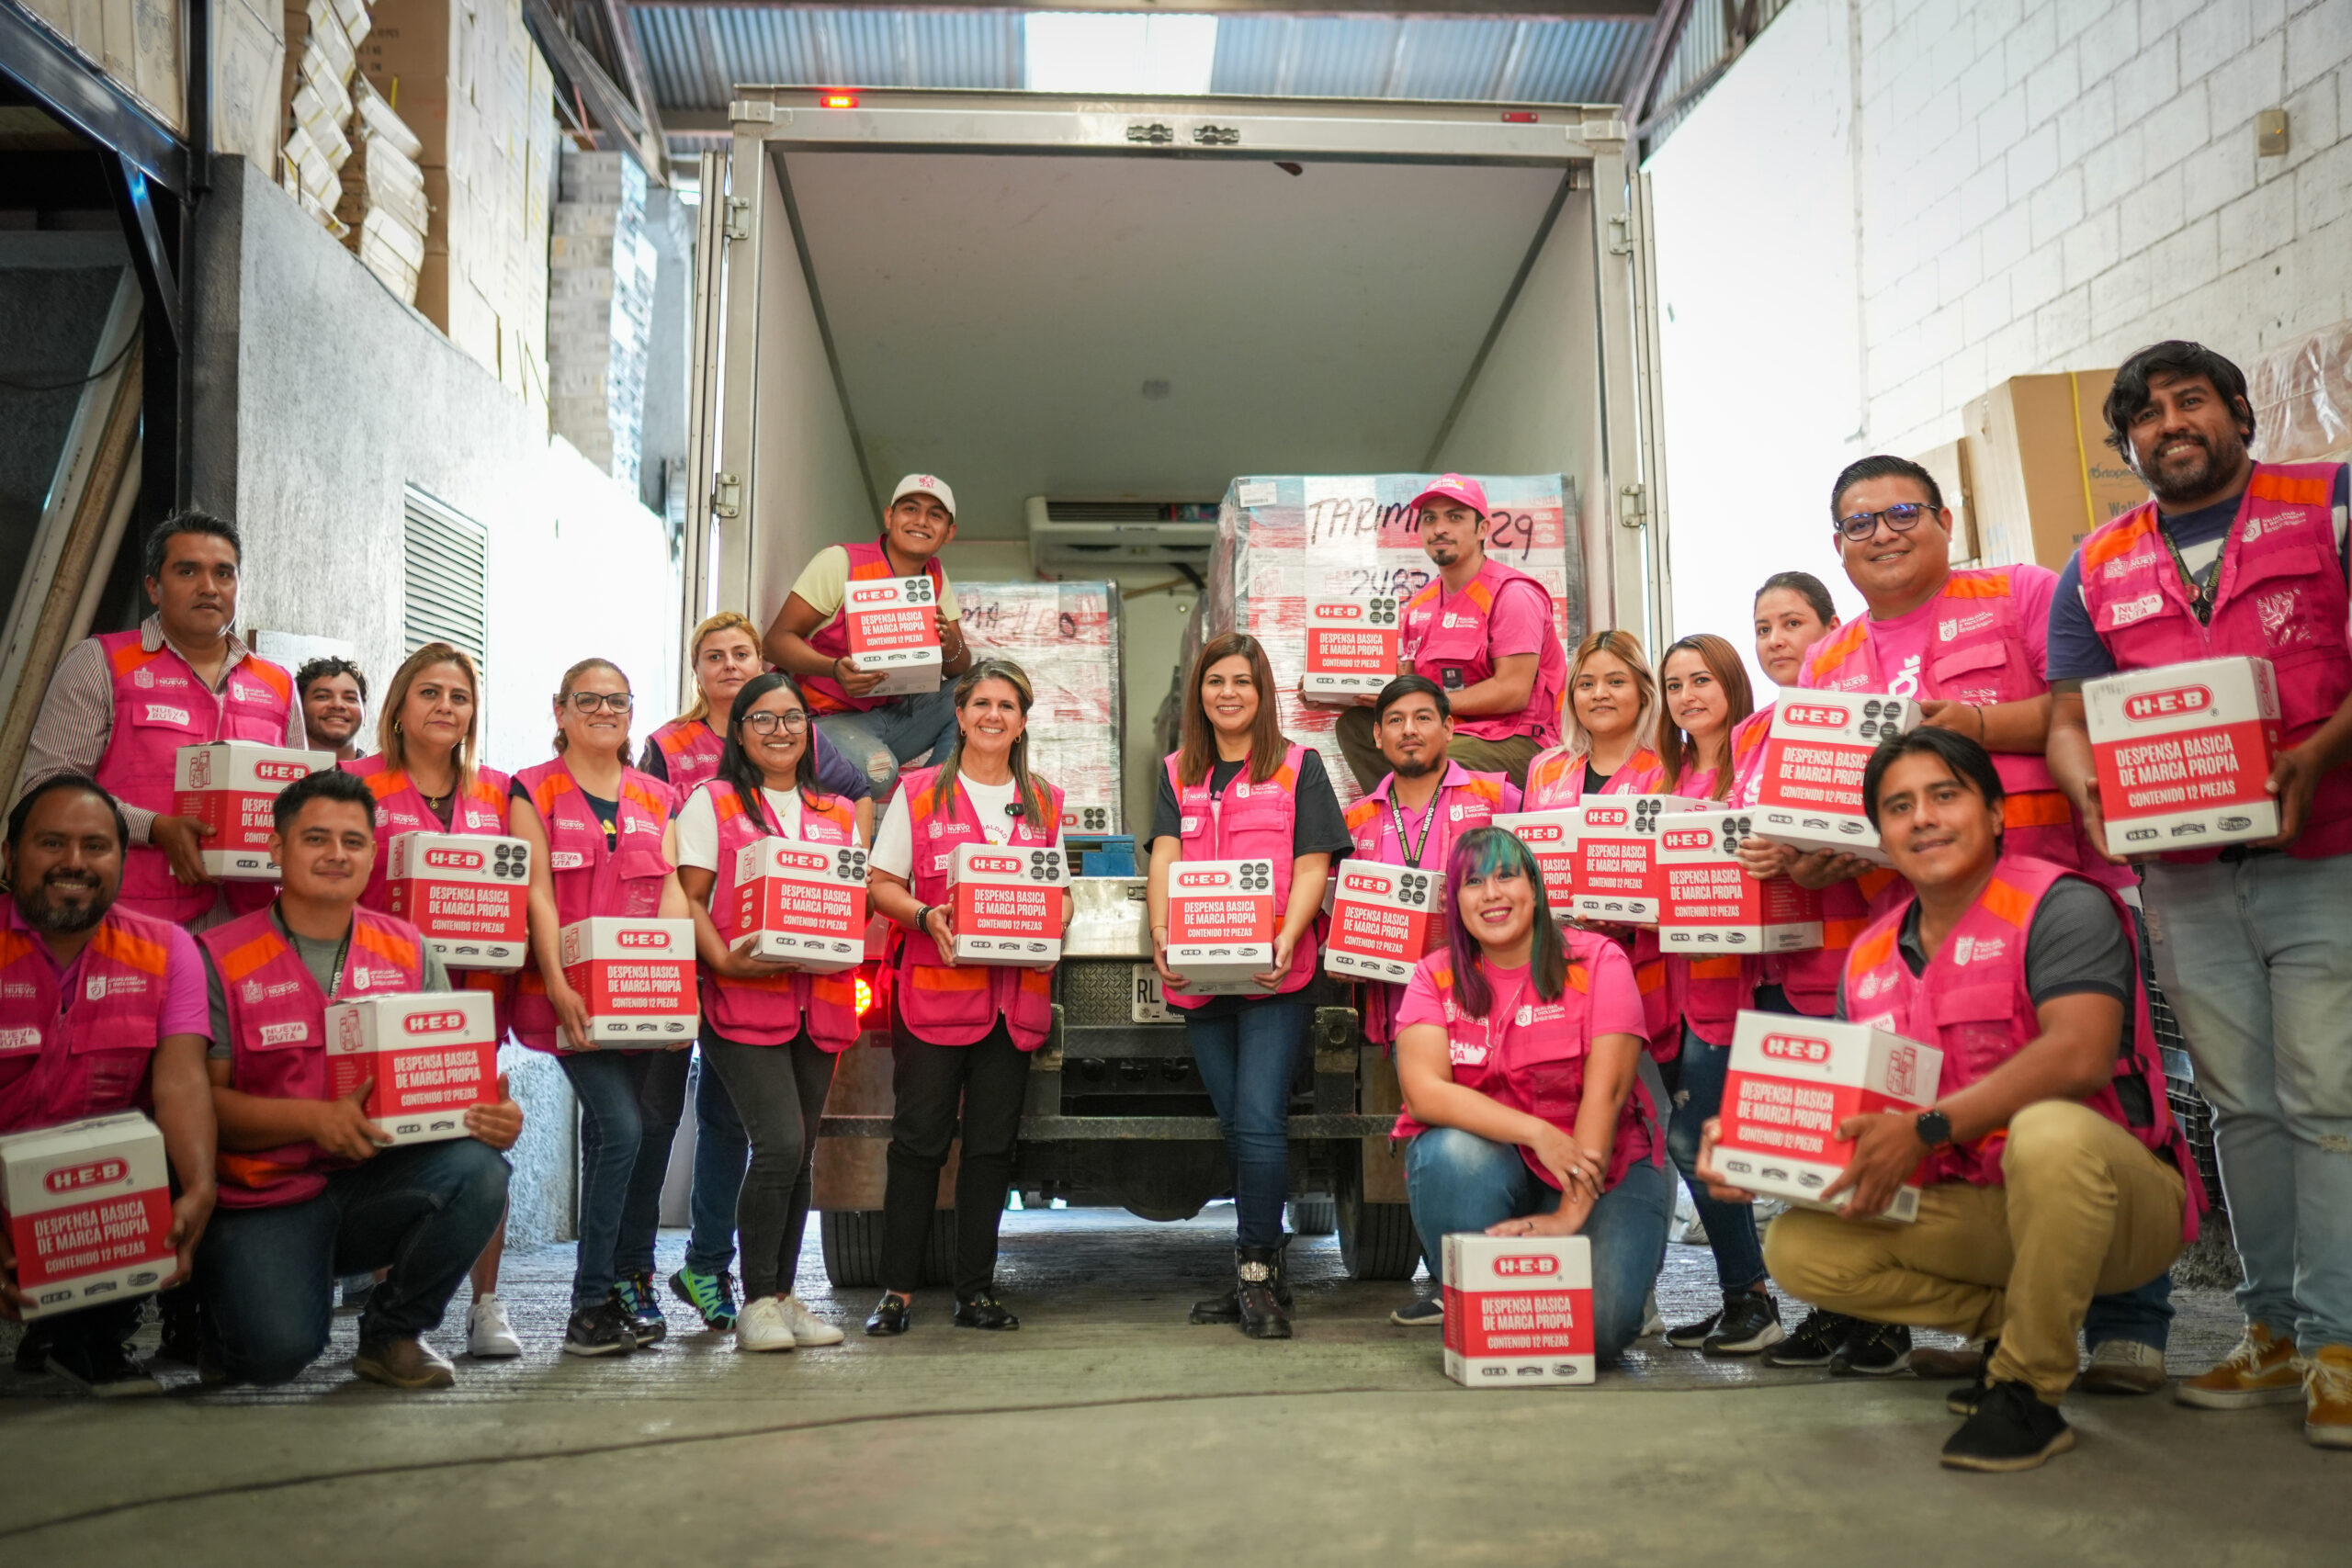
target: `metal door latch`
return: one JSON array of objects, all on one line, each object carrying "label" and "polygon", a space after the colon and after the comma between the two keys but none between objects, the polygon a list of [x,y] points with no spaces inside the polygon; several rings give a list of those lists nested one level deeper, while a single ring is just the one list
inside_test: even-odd
[{"label": "metal door latch", "polygon": [[1132,142],[1159,145],[1171,143],[1175,138],[1174,130],[1164,122],[1129,124],[1125,131],[1126,140]]},{"label": "metal door latch", "polygon": [[1238,145],[1242,138],[1238,127],[1225,127],[1204,125],[1195,128],[1193,132],[1193,139],[1196,144],[1206,146],[1227,146]]}]

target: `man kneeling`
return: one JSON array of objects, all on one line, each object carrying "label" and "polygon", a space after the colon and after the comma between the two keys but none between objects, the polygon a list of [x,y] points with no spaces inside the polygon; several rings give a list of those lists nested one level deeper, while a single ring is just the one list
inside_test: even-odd
[{"label": "man kneeling", "polygon": [[390,1268],[362,1313],[355,1371],[397,1388],[448,1387],[453,1367],[424,1340],[503,1218],[509,1170],[503,1155],[519,1138],[524,1119],[501,1076],[498,1101],[467,1111],[468,1137],[397,1146],[361,1110],[369,1084],[343,1098],[329,1098],[324,1013],[330,1001],[376,994],[452,990],[442,966],[409,923],[357,907],[375,857],[374,797],[361,778],[331,769],[289,784],[275,800],[271,852],[282,869],[282,892],[271,906],[203,933],[214,1042],[209,1066],[219,1130],[219,1205],[198,1260],[208,1376],[277,1384],[296,1378],[328,1345],[334,1279]]},{"label": "man kneeling", "polygon": [[[2043,861],[2003,852],[2001,781],[1984,750],[1952,731],[1922,728],[1878,748],[1864,773],[1863,801],[1893,864],[1912,888],[1852,945],[1841,987],[1838,1014],[1936,1046],[1944,1054],[1940,1097],[1927,1111],[1851,1117],[1838,1131],[1855,1144],[1849,1168],[1823,1193],[1841,1212],[1792,1211],[1772,1223],[1764,1249],[1771,1276],[1794,1295],[1843,1314],[1990,1339],[1977,1384],[1948,1402],[1969,1418],[1942,1450],[1945,1466],[1984,1472],[2031,1469],[2075,1441],[2058,1408],[2077,1371],[2076,1333],[2092,1295],[2132,1290],[2170,1269],[2202,1202],[2167,1110],[2128,911],[2113,894]],[[1874,1220],[1915,1171],[1924,1183],[1916,1224]],[[1701,1176],[1718,1184],[1713,1122],[1707,1124]]]}]

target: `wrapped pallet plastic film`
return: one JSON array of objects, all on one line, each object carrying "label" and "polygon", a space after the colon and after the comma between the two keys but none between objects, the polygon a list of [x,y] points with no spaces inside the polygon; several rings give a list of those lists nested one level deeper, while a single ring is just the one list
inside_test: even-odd
[{"label": "wrapped pallet plastic film", "polygon": [[2257,423],[2252,455],[2267,462],[2305,462],[2329,457],[2343,458],[2352,447],[2352,322],[2343,321],[2268,351],[2247,365],[2248,400]]},{"label": "wrapped pallet plastic film", "polygon": [[1035,699],[1029,720],[1032,769],[1064,791],[1064,830],[1080,833],[1123,832],[1121,759],[1124,720],[1117,589],[1113,584],[1096,581],[979,583],[959,581],[956,585],[965,637],[977,660],[992,657],[1012,660],[1029,675]]},{"label": "wrapped pallet plastic film", "polygon": [[[1283,731],[1319,751],[1343,806],[1362,795],[1335,740],[1340,708],[1306,704],[1297,695],[1306,657],[1306,604],[1309,597],[1411,596],[1430,581],[1435,570],[1420,545],[1409,502],[1437,477],[1421,473],[1357,476],[1248,477],[1234,480],[1221,508],[1217,546],[1193,630],[1188,628],[1186,671],[1202,640],[1238,627],[1259,637],[1272,660]],[[1570,648],[1584,635],[1584,576],[1578,537],[1570,530],[1571,499],[1560,475],[1479,476],[1491,507],[1487,549],[1494,558],[1538,580],[1552,596],[1555,631]]]}]

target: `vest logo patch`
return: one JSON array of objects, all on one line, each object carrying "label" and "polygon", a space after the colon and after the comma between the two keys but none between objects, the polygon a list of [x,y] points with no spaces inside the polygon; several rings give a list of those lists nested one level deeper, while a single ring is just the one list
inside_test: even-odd
[{"label": "vest logo patch", "polygon": [[151,703],[143,705],[147,723],[187,726],[192,723],[191,716],[187,709],[165,705]]},{"label": "vest logo patch", "polygon": [[38,1050],[42,1043],[40,1032],[38,1028],[28,1026],[18,1028],[0,1030],[0,1052],[10,1052],[25,1050]]},{"label": "vest logo patch", "polygon": [[11,999],[29,999],[36,995],[36,987],[27,982],[10,981],[0,984],[0,998]]},{"label": "vest logo patch", "polygon": [[1455,613],[1448,612],[1442,616],[1441,626],[1445,628],[1453,628],[1457,624],[1457,616]]},{"label": "vest logo patch", "polygon": [[1513,1022],[1520,1027],[1527,1027],[1532,1024],[1535,1011],[1532,1006],[1523,1004],[1518,1010]]},{"label": "vest logo patch", "polygon": [[2140,621],[2161,611],[2164,602],[2162,593],[2152,592],[2128,600],[2118,601],[2109,608],[2109,628],[2119,628]]},{"label": "vest logo patch", "polygon": [[654,833],[659,831],[655,825],[638,818],[628,818],[620,825],[622,832]]},{"label": "vest logo patch", "polygon": [[1450,820],[1457,823],[1463,820],[1464,813],[1464,807],[1458,803],[1450,807]]},{"label": "vest logo patch", "polygon": [[247,980],[242,987],[242,999],[248,1005],[256,1004],[264,999],[265,990],[263,984],[257,980]]},{"label": "vest logo patch", "polygon": [[1246,779],[1238,783],[1235,787],[1235,793],[1238,798],[1246,799],[1250,797],[1251,793],[1251,785]]},{"label": "vest logo patch", "polygon": [[[934,818],[929,825],[928,833],[930,838],[936,840],[943,836],[944,825]],[[1185,818],[1184,831],[1191,831],[1194,825],[1194,819]]]},{"label": "vest logo patch", "polygon": [[[402,977],[399,971],[363,969],[353,973],[351,978],[355,986],[365,989],[399,988],[402,982]],[[628,945],[628,933],[623,933],[618,940],[624,945]]]},{"label": "vest logo patch", "polygon": [[259,1043],[265,1046],[299,1043],[309,1038],[309,1028],[306,1021],[289,1022],[262,1025],[259,1031]]},{"label": "vest logo patch", "polygon": [[558,851],[550,852],[549,863],[550,870],[565,870],[579,869],[586,863],[586,856],[579,852]]},{"label": "vest logo patch", "polygon": [[155,683],[155,677],[149,668],[142,666],[133,671],[132,680],[134,685],[143,689],[153,689]]},{"label": "vest logo patch", "polygon": [[94,975],[87,977],[85,992],[86,1000],[99,1001],[108,995],[128,995],[141,993],[146,989],[146,977],[139,975],[119,975],[111,976]]},{"label": "vest logo patch", "polygon": [[1857,995],[1863,999],[1873,998],[1884,987],[1882,976],[1878,972],[1874,971],[1862,976],[1856,988]]},{"label": "vest logo patch", "polygon": [[1988,612],[1939,623],[1939,639],[1948,642],[1956,637],[1989,628],[1995,624],[1995,617]]},{"label": "vest logo patch", "polygon": [[1954,944],[1955,964],[1964,965],[1976,962],[1994,962],[2002,957],[2006,951],[2006,940],[2001,938],[1973,938],[1964,934],[1956,939]]},{"label": "vest logo patch", "polygon": [[2120,558],[2110,560],[2102,569],[2103,574],[2109,581],[2120,581],[2142,570],[2155,565],[2155,557],[2150,552],[2135,551]]}]

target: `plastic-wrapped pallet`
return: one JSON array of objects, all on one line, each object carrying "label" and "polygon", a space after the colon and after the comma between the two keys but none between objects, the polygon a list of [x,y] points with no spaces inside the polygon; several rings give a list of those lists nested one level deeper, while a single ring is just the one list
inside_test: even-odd
[{"label": "plastic-wrapped pallet", "polygon": [[658,254],[644,231],[645,180],[642,169],[624,153],[565,152],[561,158],[559,199],[553,211],[548,310],[552,427],[592,461],[628,485],[637,486],[641,457],[644,385]]},{"label": "plastic-wrapped pallet", "polygon": [[[1343,806],[1362,795],[1336,743],[1337,707],[1305,704],[1297,694],[1306,658],[1306,602],[1311,597],[1410,596],[1429,582],[1436,571],[1419,544],[1417,517],[1408,507],[1435,475],[1389,474],[1357,476],[1245,477],[1232,482],[1221,509],[1216,548],[1196,621],[1203,638],[1242,628],[1261,640],[1272,662],[1283,731],[1319,751]],[[1584,633],[1584,581],[1580,550],[1567,525],[1572,509],[1560,475],[1479,476],[1492,508],[1487,549],[1493,558],[1538,580],[1553,596],[1555,630],[1570,648]],[[1198,640],[1188,633],[1188,649],[1196,653]]]},{"label": "plastic-wrapped pallet", "polygon": [[1065,792],[1063,828],[1069,832],[1114,833],[1123,831],[1121,759],[1124,725],[1117,588],[1100,581],[974,583],[956,582],[965,637],[976,658],[999,657],[1016,662],[1030,678],[1035,699],[1028,725],[1032,769]]}]

